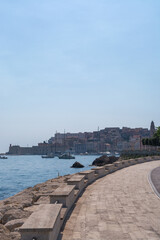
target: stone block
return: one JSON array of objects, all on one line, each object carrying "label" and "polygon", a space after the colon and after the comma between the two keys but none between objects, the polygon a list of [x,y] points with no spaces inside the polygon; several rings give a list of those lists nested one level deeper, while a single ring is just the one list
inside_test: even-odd
[{"label": "stone block", "polygon": [[67,184],[70,185],[75,185],[75,189],[78,189],[80,192],[84,189],[85,185],[85,181],[84,183],[85,177],[86,176],[82,175],[76,174],[78,175],[74,175],[69,179],[67,180]]},{"label": "stone block", "polygon": [[122,168],[122,163],[120,162],[116,162],[114,163],[115,169],[117,169],[118,170]]},{"label": "stone block", "polygon": [[98,174],[98,176],[96,177],[99,177],[97,178],[102,177],[106,175],[105,168],[103,165],[102,167],[91,168],[93,169],[91,170],[94,170],[96,174]]},{"label": "stone block", "polygon": [[144,163],[145,161],[145,159],[143,158],[138,158],[138,163]]},{"label": "stone block", "polygon": [[38,207],[37,211],[33,212],[30,216],[25,222],[19,230],[21,234],[21,240],[29,240],[35,238],[38,240],[56,240],[60,230],[61,226],[60,214],[62,206],[62,204],[42,204]]},{"label": "stone block", "polygon": [[153,158],[152,156],[153,160],[160,160],[160,156],[153,156]]},{"label": "stone block", "polygon": [[62,186],[57,188],[51,195],[50,193],[50,203],[52,204],[56,202],[63,204],[63,207],[67,207],[69,210],[72,205],[75,199],[74,193],[75,187],[75,185],[65,185],[67,186]]},{"label": "stone block", "polygon": [[124,160],[125,167],[131,166],[130,165],[130,161],[128,160]]},{"label": "stone block", "polygon": [[136,159],[130,159],[129,162],[130,166],[133,165],[137,164],[136,163]]},{"label": "stone block", "polygon": [[115,171],[115,167],[114,164],[109,164],[105,165],[105,170],[108,170],[110,174],[111,173]]},{"label": "stone block", "polygon": [[80,175],[84,175],[86,177],[84,178],[88,180],[88,183],[86,184],[88,184],[92,183],[95,179],[95,175],[94,177],[95,171],[93,170],[89,170],[87,171],[79,172]]},{"label": "stone block", "polygon": [[126,161],[121,161],[121,165],[123,169],[124,168],[126,167],[125,162]]}]

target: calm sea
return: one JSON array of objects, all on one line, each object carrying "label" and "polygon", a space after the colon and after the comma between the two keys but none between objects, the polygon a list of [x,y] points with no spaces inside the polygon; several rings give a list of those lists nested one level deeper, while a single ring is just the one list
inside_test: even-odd
[{"label": "calm sea", "polygon": [[[8,156],[8,159],[0,159],[0,200],[10,197],[28,187],[31,187],[37,184],[45,181],[52,178],[56,178],[58,174],[61,176],[75,173],[81,171],[87,170],[91,168],[91,166],[89,166],[95,158],[99,156],[76,156],[75,155],[76,159],[68,160],[63,160],[56,157],[49,159],[42,159],[41,156]],[[86,167],[79,169],[70,168],[75,161],[82,163]]]}]

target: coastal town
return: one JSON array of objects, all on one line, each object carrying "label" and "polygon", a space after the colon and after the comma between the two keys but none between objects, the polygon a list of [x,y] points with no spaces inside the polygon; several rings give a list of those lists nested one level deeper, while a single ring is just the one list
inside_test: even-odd
[{"label": "coastal town", "polygon": [[108,127],[104,129],[91,132],[67,133],[60,133],[56,132],[55,136],[50,138],[49,140],[38,144],[37,146],[27,147],[22,147],[18,145],[11,145],[10,143],[8,154],[15,155],[42,155],[54,153],[59,152],[63,153],[66,152],[70,152],[74,154],[94,154],[110,152],[135,151],[151,150],[155,150],[155,147],[151,146],[147,146],[142,144],[142,139],[152,137],[156,131],[154,122],[152,121],[149,129],[145,128],[133,128],[123,127],[122,129],[118,127]]}]

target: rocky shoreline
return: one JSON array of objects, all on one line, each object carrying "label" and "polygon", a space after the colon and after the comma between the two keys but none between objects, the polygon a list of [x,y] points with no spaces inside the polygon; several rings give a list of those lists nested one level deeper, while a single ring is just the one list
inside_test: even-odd
[{"label": "rocky shoreline", "polygon": [[[5,240],[20,240],[21,236],[19,232],[19,227],[21,227],[27,218],[35,211],[37,206],[40,204],[45,204],[50,203],[50,199],[49,194],[51,193],[57,188],[63,185],[67,185],[67,180],[72,176],[78,174],[78,173],[75,174],[62,176],[57,178],[50,179],[43,183],[37,184],[33,187],[30,187],[20,192],[13,196],[6,199],[0,201],[0,239]],[[106,159],[109,160],[109,158]]]},{"label": "rocky shoreline", "polygon": [[0,201],[0,239],[3,240],[20,240],[21,238],[19,231],[18,231],[20,226],[22,226],[26,219],[29,217],[39,204],[44,203],[50,203],[49,194],[53,192],[54,190],[60,186],[65,185],[66,185],[67,180],[69,179],[71,175],[67,175],[60,177],[52,179],[51,179],[43,183],[35,185],[34,187],[30,187],[15,195],[6,199]]},{"label": "rocky shoreline", "polygon": [[[37,184],[33,187],[30,187],[24,190],[13,196],[6,199],[0,201],[0,240],[20,240],[21,236],[19,232],[19,227],[21,227],[28,217],[35,211],[39,204],[46,204],[50,203],[50,199],[49,195],[55,191],[58,187],[62,186],[67,185],[67,180],[71,178],[71,176],[77,175],[79,173],[74,173],[76,174],[62,176],[48,180],[47,181],[43,183]],[[139,158],[139,161],[136,163],[140,162],[140,163],[145,161],[148,159]],[[151,157],[152,160],[157,160],[157,158]],[[120,157],[119,161],[122,162],[122,160]],[[113,163],[116,164],[117,160]],[[131,160],[135,161],[134,159]]]}]

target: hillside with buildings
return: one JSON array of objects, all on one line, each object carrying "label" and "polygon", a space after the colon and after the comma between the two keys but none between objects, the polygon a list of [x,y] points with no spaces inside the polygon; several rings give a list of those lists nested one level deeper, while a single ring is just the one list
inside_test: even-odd
[{"label": "hillside with buildings", "polygon": [[110,151],[117,151],[119,152],[124,151],[128,151],[143,150],[147,147],[142,145],[142,139],[153,136],[155,130],[155,126],[153,120],[151,123],[150,129],[144,128],[130,128],[124,127],[121,129],[117,127],[106,128],[101,130],[91,132],[77,133],[56,133],[54,137],[52,137],[46,142],[40,143],[36,146],[28,147],[21,147],[17,145],[10,145],[9,149],[8,154],[23,155],[40,155],[58,152],[64,152],[68,151],[72,152],[76,154],[81,154],[87,153],[92,154]]}]

